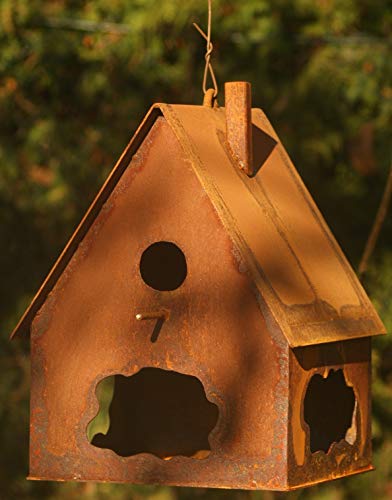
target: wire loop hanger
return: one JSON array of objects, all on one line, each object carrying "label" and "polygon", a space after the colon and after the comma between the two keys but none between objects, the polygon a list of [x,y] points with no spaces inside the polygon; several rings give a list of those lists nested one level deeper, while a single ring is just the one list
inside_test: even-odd
[{"label": "wire loop hanger", "polygon": [[[207,34],[203,31],[197,23],[193,23],[193,25],[204,39],[206,40],[205,67],[204,72],[202,88],[206,99],[212,103],[216,98],[218,94],[218,86],[217,82],[211,62],[211,56],[213,49],[213,45],[211,41],[212,10],[212,0],[208,0],[208,23]],[[209,73],[213,85],[213,89],[207,89],[207,85],[208,73]]]}]

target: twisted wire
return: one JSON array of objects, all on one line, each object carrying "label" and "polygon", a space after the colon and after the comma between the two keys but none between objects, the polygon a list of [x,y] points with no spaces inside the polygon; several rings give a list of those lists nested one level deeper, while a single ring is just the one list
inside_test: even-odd
[{"label": "twisted wire", "polygon": [[208,0],[208,21],[207,34],[203,31],[197,23],[192,24],[206,41],[205,65],[202,88],[205,95],[208,90],[207,88],[208,72],[210,75],[213,86],[214,92],[213,97],[216,98],[218,94],[218,86],[217,82],[211,62],[211,57],[213,49],[213,45],[211,41],[212,11],[212,0]]}]

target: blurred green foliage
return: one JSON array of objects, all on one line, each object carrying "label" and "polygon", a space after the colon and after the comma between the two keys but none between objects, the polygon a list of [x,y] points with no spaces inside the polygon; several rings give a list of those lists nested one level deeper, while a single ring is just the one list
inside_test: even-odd
[{"label": "blurred green foliage", "polygon": [[[37,483],[26,481],[28,449],[29,356],[27,339],[8,343],[8,335],[45,276],[149,106],[154,102],[197,103],[202,101],[201,89],[205,44],[190,22],[206,23],[206,0],[0,0],[0,268],[1,272],[0,403],[1,450],[0,459],[0,498],[101,499],[267,499],[286,495],[266,492],[246,492],[138,487],[114,485]],[[214,0],[213,61],[219,81],[244,79],[253,82],[253,102],[266,111],[352,264],[357,265],[376,212],[391,160],[392,86],[391,30],[392,12],[388,0]],[[374,341],[374,424],[375,472],[288,494],[289,498],[336,499],[392,498],[392,336],[387,336]],[[392,220],[388,216],[364,283],[390,332],[392,328]]]},{"label": "blurred green foliage", "polygon": [[97,399],[99,403],[99,410],[94,419],[88,424],[87,431],[87,437],[89,442],[91,442],[94,436],[99,433],[105,434],[108,432],[110,425],[109,409],[113,398],[114,388],[114,376],[110,376],[100,381],[97,386],[95,391]]}]

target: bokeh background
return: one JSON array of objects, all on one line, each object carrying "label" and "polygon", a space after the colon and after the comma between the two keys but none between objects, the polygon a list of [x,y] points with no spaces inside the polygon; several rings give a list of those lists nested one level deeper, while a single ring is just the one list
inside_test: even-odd
[{"label": "bokeh background", "polygon": [[[392,335],[374,340],[373,427],[376,471],[289,494],[110,485],[32,482],[24,480],[28,470],[28,430],[29,362],[28,340],[7,341],[10,333],[137,126],[152,102],[201,103],[205,42],[191,25],[194,20],[206,28],[207,0],[0,0],[0,444],[0,499],[7,499],[220,499],[391,499],[392,491]],[[358,266],[386,181],[391,160],[392,86],[391,26],[392,12],[389,0],[213,0],[213,63],[221,87],[226,80],[247,80],[253,82],[253,105],[264,108],[354,268]],[[363,281],[389,331],[392,330],[392,218],[389,213]]]}]

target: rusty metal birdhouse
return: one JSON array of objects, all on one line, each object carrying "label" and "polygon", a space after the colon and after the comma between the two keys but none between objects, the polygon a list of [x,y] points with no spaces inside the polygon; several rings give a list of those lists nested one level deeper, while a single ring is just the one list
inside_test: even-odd
[{"label": "rusty metal birdhouse", "polygon": [[239,82],[226,84],[226,107],[214,107],[212,98],[200,106],[157,104],[150,110],[12,335],[30,331],[32,365],[30,479],[105,481],[230,488],[288,490],[372,469],[370,425],[370,337],[384,333],[383,325],[262,110],[251,109],[250,84]]}]

